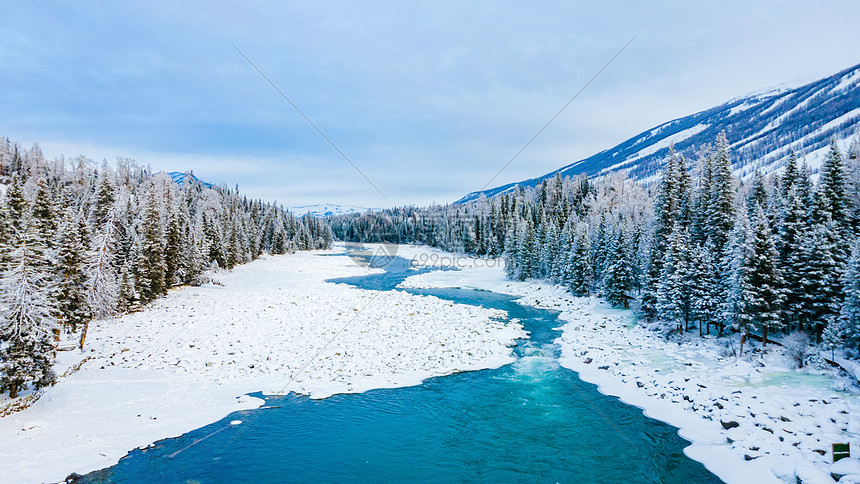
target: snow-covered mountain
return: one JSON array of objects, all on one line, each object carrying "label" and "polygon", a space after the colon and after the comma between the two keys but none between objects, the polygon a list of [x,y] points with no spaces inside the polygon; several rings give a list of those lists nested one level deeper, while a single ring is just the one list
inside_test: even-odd
[{"label": "snow-covered mountain", "polygon": [[759,91],[734,99],[716,107],[671,121],[639,134],[614,147],[573,163],[540,177],[468,194],[454,203],[462,203],[477,199],[482,193],[489,197],[515,189],[518,185],[533,186],[558,173],[567,176],[585,174],[591,177],[619,170],[626,170],[631,178],[648,182],[657,176],[671,144],[688,159],[696,159],[699,148],[714,141],[719,132],[725,131],[732,148],[735,174],[743,178],[758,170],[766,173],[781,169],[792,148],[814,169],[818,167],[831,138],[835,136],[844,148],[860,130],[860,64],[826,78],[796,87],[783,86]]},{"label": "snow-covered mountain", "polygon": [[318,204],[298,206],[289,207],[288,210],[298,216],[303,216],[309,214],[315,217],[324,217],[354,213],[365,213],[369,211],[379,211],[380,209],[347,205],[331,204]]}]

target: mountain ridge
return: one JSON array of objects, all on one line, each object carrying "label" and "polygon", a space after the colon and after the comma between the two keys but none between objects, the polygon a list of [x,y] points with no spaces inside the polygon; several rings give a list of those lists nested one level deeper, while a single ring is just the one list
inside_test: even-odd
[{"label": "mountain ridge", "polygon": [[519,186],[530,187],[556,175],[573,176],[584,174],[590,177],[603,175],[614,171],[625,170],[631,178],[646,183],[656,178],[671,145],[688,159],[695,159],[702,148],[713,142],[720,131],[725,131],[732,150],[734,173],[743,179],[756,171],[770,172],[780,169],[793,149],[814,168],[819,165],[818,154],[824,150],[833,136],[843,143],[860,131],[860,63],[828,77],[791,88],[792,81],[737,97],[717,106],[666,122],[636,135],[615,146],[541,176],[467,194],[453,203],[464,203],[476,200],[482,195],[491,197],[514,190]]}]

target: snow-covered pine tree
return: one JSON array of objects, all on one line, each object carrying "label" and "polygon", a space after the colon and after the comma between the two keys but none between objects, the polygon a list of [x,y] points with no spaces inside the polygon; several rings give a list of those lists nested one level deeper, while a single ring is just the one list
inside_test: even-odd
[{"label": "snow-covered pine tree", "polygon": [[713,246],[721,253],[727,242],[735,220],[734,207],[734,177],[732,173],[729,146],[725,132],[721,132],[717,138],[713,154],[713,171],[710,189],[711,189],[710,203],[708,209],[707,237],[711,238]]},{"label": "snow-covered pine tree", "polygon": [[856,351],[860,351],[860,241],[857,241],[853,246],[847,269],[843,278],[843,290],[845,297],[841,308],[839,321],[842,328],[846,346]]},{"label": "snow-covered pine tree", "polygon": [[746,211],[742,210],[738,212],[738,218],[730,233],[720,261],[722,278],[719,283],[722,289],[721,306],[721,316],[718,328],[721,335],[724,326],[728,326],[744,335],[748,334],[751,324],[749,316],[744,310],[745,306],[744,298],[747,288],[745,284],[748,280],[746,262],[750,256],[751,248],[752,232]]},{"label": "snow-covered pine tree", "polygon": [[545,238],[545,242],[542,247],[540,264],[542,272],[544,273],[546,278],[550,279],[554,283],[558,283],[560,278],[559,259],[560,250],[559,243],[559,233],[557,225],[557,221],[553,220],[548,221]]},{"label": "snow-covered pine tree", "polygon": [[660,279],[657,285],[657,319],[664,323],[664,331],[667,335],[675,331],[681,333],[685,332],[689,314],[691,269],[689,253],[689,236],[686,229],[682,229],[680,223],[676,223],[669,237],[664,258]]},{"label": "snow-covered pine tree", "polygon": [[585,222],[578,222],[575,227],[573,243],[569,254],[568,273],[567,277],[570,291],[577,296],[586,296],[590,294],[593,279],[592,266],[590,259],[590,237],[588,224]]},{"label": "snow-covered pine tree", "polygon": [[799,197],[792,188],[787,194],[788,199],[784,202],[778,237],[779,265],[784,274],[783,281],[783,321],[789,328],[798,323],[798,316],[801,312],[805,303],[804,293],[805,289],[802,285],[802,276],[805,270],[807,259],[804,244],[812,237],[806,222],[806,212]]},{"label": "snow-covered pine tree", "polygon": [[53,355],[52,332],[56,322],[56,308],[50,295],[53,290],[53,278],[47,270],[46,248],[36,226],[28,214],[20,223],[21,229],[10,243],[12,248],[7,265],[0,280],[0,371],[0,391],[8,391],[11,398],[16,398],[19,391],[24,390],[31,384],[37,389],[52,384],[56,378],[52,369]]},{"label": "snow-covered pine tree", "polygon": [[758,205],[754,213],[750,250],[745,255],[742,288],[742,310],[745,314],[744,320],[750,321],[753,329],[761,330],[764,345],[766,345],[769,330],[781,327],[782,275],[778,266],[778,256],[765,213],[762,207]]},{"label": "snow-covered pine tree", "polygon": [[531,218],[529,216],[526,221],[520,220],[517,230],[518,231],[517,238],[518,243],[517,252],[517,260],[516,264],[519,269],[518,276],[518,280],[525,280],[533,277],[536,264],[536,252],[535,233]]},{"label": "snow-covered pine tree", "polygon": [[25,221],[30,205],[23,191],[23,183],[17,175],[13,174],[5,195],[6,225],[5,231],[9,238],[8,240],[13,240],[21,234],[25,227]]},{"label": "snow-covered pine tree", "polygon": [[711,188],[713,177],[713,157],[710,152],[706,152],[699,160],[698,165],[698,175],[693,200],[693,210],[690,231],[691,241],[700,245],[704,244],[708,236],[708,210],[710,206],[711,192]]},{"label": "snow-covered pine tree", "polygon": [[692,268],[690,293],[691,297],[691,318],[698,323],[700,337],[703,332],[703,325],[706,333],[710,335],[710,327],[718,321],[720,308],[720,290],[717,264],[714,257],[714,251],[710,239],[707,239],[704,244],[695,246],[691,253]]},{"label": "snow-covered pine tree", "polygon": [[793,194],[797,192],[797,185],[800,175],[797,163],[797,155],[794,149],[792,149],[788,160],[786,163],[786,167],[781,180],[781,195],[784,200],[789,200]]},{"label": "snow-covered pine tree", "polygon": [[161,204],[157,197],[155,187],[151,187],[147,193],[143,214],[140,224],[138,246],[135,262],[135,285],[141,300],[144,304],[153,300],[166,292],[165,276],[166,268],[164,254],[164,239],[162,227],[162,209]]},{"label": "snow-covered pine tree", "polygon": [[620,225],[615,231],[608,253],[606,265],[603,276],[603,296],[612,306],[621,306],[625,309],[629,308],[630,293],[633,286],[633,272],[626,247],[626,233]]},{"label": "snow-covered pine tree", "polygon": [[[108,213],[106,221],[97,228],[85,261],[87,278],[86,289],[87,298],[95,316],[101,318],[114,314],[116,309],[117,291],[116,273],[114,264],[117,250],[116,230],[118,223],[118,208],[115,204]],[[86,338],[82,334],[82,341]]]},{"label": "snow-covered pine tree", "polygon": [[754,217],[758,207],[766,208],[768,203],[767,192],[765,186],[764,178],[760,172],[756,171],[753,177],[751,187],[747,195],[746,203],[747,205],[748,215],[752,221]]},{"label": "snow-covered pine tree", "polygon": [[103,170],[100,178],[95,200],[92,206],[92,210],[91,219],[93,224],[97,226],[106,223],[109,211],[111,210],[116,200],[115,191],[111,170]]},{"label": "snow-covered pine tree", "polygon": [[60,239],[58,247],[57,262],[57,268],[59,272],[57,298],[57,305],[63,325],[72,332],[76,332],[78,325],[84,323],[92,318],[92,311],[86,296],[86,276],[84,268],[84,263],[88,248],[89,238],[89,229],[84,219],[70,207],[64,213],[59,235]]},{"label": "snow-covered pine tree", "polygon": [[180,202],[170,189],[165,192],[168,196],[166,202],[168,214],[168,219],[165,233],[164,248],[165,284],[167,288],[174,286],[180,281],[180,271],[183,246],[191,241],[183,240],[183,235],[187,234],[186,227],[188,220],[186,217],[186,212],[182,211],[178,205],[182,203]]},{"label": "snow-covered pine tree", "polygon": [[[831,140],[830,150],[821,168],[818,189],[819,209],[818,220],[823,220],[828,216],[835,224],[841,239],[847,240],[848,235],[854,232],[850,225],[851,219],[848,204],[845,167],[842,160],[842,156],[835,138]],[[847,247],[842,248],[842,240],[838,240],[837,247],[841,250],[847,251]]]},{"label": "snow-covered pine tree", "polygon": [[46,248],[46,263],[50,265],[54,263],[54,255],[53,250],[55,245],[54,238],[57,232],[58,221],[53,199],[53,195],[45,178],[40,178],[37,182],[37,188],[34,200],[32,206],[32,222]]},{"label": "snow-covered pine tree", "polygon": [[822,332],[828,321],[838,313],[841,299],[841,280],[844,266],[835,255],[837,251],[836,242],[838,230],[835,223],[826,218],[822,223],[816,224],[812,229],[812,239],[805,248],[801,272],[801,291],[803,302],[798,316],[803,323],[809,325],[815,332],[817,340],[820,340]]},{"label": "snow-covered pine tree", "polygon": [[505,266],[504,268],[506,277],[511,280],[518,279],[518,275],[519,269],[517,265],[518,256],[517,251],[519,245],[517,239],[517,224],[515,219],[512,219],[507,225],[503,257]]}]

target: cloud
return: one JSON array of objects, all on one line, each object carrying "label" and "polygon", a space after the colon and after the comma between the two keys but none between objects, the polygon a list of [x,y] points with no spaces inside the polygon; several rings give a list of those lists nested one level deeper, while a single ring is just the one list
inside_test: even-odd
[{"label": "cloud", "polygon": [[237,44],[295,104],[397,204],[453,200],[484,185],[636,32],[638,38],[493,182],[499,184],[537,176],[607,148],[657,124],[716,105],[744,93],[800,76],[824,76],[860,62],[860,31],[855,26],[860,4],[845,1],[827,5],[789,1],[694,3],[672,1],[649,3],[615,1],[581,4],[566,2],[450,2],[250,2],[239,8],[230,3],[178,2],[59,4],[47,10],[14,3],[6,9],[0,31],[0,103],[4,108],[0,133],[26,143],[41,141],[47,153],[84,154],[96,159],[131,156],[171,170],[191,169],[215,182],[239,183],[244,192],[300,204],[328,201],[380,207],[380,197],[278,93],[228,45],[225,36]]}]

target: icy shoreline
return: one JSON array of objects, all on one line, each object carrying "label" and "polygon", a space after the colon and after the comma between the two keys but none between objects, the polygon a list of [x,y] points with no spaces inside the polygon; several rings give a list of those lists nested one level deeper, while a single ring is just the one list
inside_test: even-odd
[{"label": "icy shoreline", "polygon": [[682,345],[667,341],[645,329],[632,325],[633,312],[613,309],[595,299],[574,297],[560,288],[539,282],[507,282],[499,265],[466,262],[462,271],[429,273],[410,277],[400,287],[425,288],[457,287],[491,291],[519,297],[522,304],[559,310],[563,334],[557,341],[562,350],[561,365],[579,372],[580,378],[596,385],[602,393],[619,397],[624,402],[641,408],[646,415],[677,427],[680,435],[692,443],[684,452],[729,483],[774,482],[833,483],[831,472],[848,475],[838,482],[860,482],[860,477],[853,474],[860,464],[856,456],[832,466],[831,442],[850,442],[853,449],[860,448],[860,402],[856,391],[841,392],[830,389],[836,380],[833,374],[790,370],[780,349],[769,347],[766,357],[722,357],[720,344],[713,339],[694,339]]},{"label": "icy shoreline", "polygon": [[260,407],[265,402],[246,393],[283,394],[291,391],[321,399],[336,393],[356,393],[371,389],[417,385],[427,378],[456,372],[499,367],[513,361],[511,346],[525,335],[520,324],[504,321],[505,313],[397,291],[368,291],[341,284],[325,283],[325,279],[372,274],[380,270],[361,267],[347,257],[317,257],[331,250],[265,258],[216,276],[224,285],[177,289],[140,312],[117,319],[93,322],[84,353],[61,352],[58,373],[90,356],[77,373],[62,379],[28,409],[0,418],[0,460],[7,482],[39,482],[63,480],[70,472],[84,473],[112,465],[130,450],[210,424],[233,412]]}]

